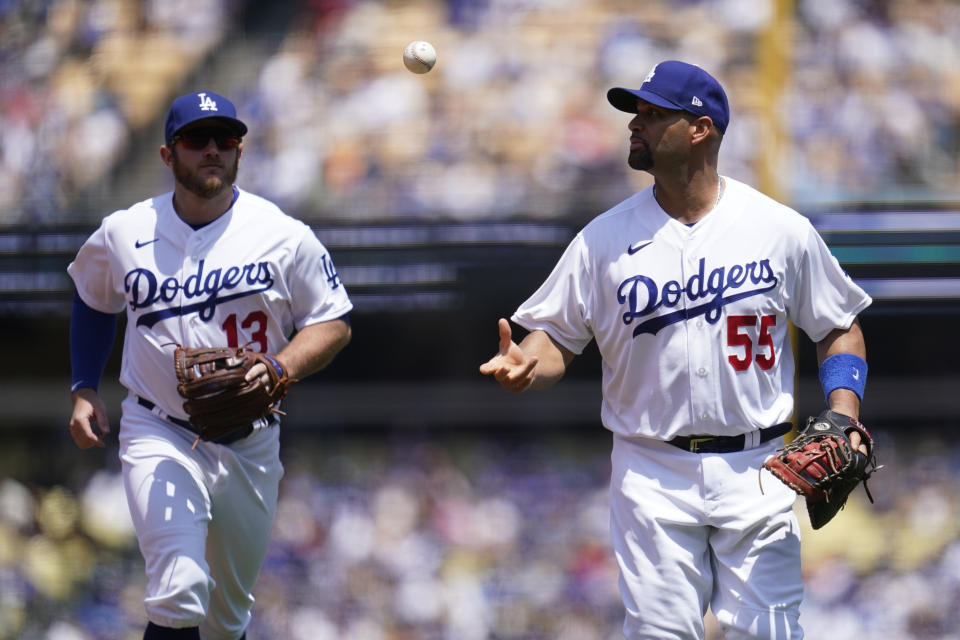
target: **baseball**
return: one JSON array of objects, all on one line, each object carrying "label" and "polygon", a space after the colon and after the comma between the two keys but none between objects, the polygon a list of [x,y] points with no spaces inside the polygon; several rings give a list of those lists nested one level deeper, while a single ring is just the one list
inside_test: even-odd
[{"label": "baseball", "polygon": [[429,42],[417,40],[412,42],[405,47],[403,54],[403,62],[407,69],[413,73],[422,74],[429,72],[435,64],[437,59],[437,54],[435,49]]}]

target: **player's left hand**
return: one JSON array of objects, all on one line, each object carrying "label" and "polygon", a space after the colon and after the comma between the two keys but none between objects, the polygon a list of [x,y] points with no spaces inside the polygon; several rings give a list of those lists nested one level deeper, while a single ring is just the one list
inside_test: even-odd
[{"label": "player's left hand", "polygon": [[860,433],[855,430],[851,430],[847,432],[851,448],[860,451],[865,457],[870,453],[865,443],[863,443]]},{"label": "player's left hand", "polygon": [[248,383],[260,377],[260,382],[269,392],[272,382],[265,364],[261,363],[257,363],[245,374],[245,379]]},{"label": "player's left hand", "polygon": [[[215,442],[277,410],[276,406],[285,396],[289,387],[296,379],[290,378],[279,362],[271,355],[255,352],[246,347],[184,347],[177,344],[173,359],[173,367],[178,382],[177,391],[185,400],[183,407],[201,440]],[[268,377],[267,385],[262,383]]]},{"label": "player's left hand", "polygon": [[[246,374],[244,378],[247,382],[251,382],[257,378],[267,391],[272,391],[273,379],[270,375],[266,364],[262,362],[256,362]],[[285,363],[280,362],[278,356],[268,356],[281,365],[283,371],[290,371]],[[284,374],[278,372],[281,376]]]},{"label": "player's left hand", "polygon": [[527,356],[521,348],[512,339],[512,332],[508,320],[501,318],[498,322],[500,340],[498,353],[485,363],[481,364],[479,368],[480,372],[485,375],[493,375],[503,388],[514,393],[521,393],[530,387],[535,377],[534,372],[539,360],[534,356]]},{"label": "player's left hand", "polygon": [[861,482],[871,503],[873,499],[865,482],[879,467],[874,456],[874,443],[871,436],[857,419],[832,410],[827,410],[816,416],[808,418],[806,425],[793,440],[764,462],[763,467],[805,499],[812,527],[817,530],[828,523],[844,506],[850,493]]},{"label": "player's left hand", "polygon": [[[855,418],[859,415],[860,401],[858,396],[850,390],[841,388],[833,391],[830,396],[830,409],[845,416],[851,416]],[[869,456],[869,450],[860,433],[855,429],[846,429],[846,434],[849,440],[850,447],[866,456]]]}]

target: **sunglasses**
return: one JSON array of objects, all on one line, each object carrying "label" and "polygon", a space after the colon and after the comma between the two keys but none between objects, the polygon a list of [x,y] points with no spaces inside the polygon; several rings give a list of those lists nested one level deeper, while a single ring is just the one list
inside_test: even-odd
[{"label": "sunglasses", "polygon": [[203,128],[192,130],[178,134],[172,138],[171,143],[175,144],[179,142],[184,148],[193,151],[200,151],[206,148],[211,138],[213,139],[218,149],[222,151],[238,148],[241,142],[241,137],[224,129],[214,128],[207,129]]}]

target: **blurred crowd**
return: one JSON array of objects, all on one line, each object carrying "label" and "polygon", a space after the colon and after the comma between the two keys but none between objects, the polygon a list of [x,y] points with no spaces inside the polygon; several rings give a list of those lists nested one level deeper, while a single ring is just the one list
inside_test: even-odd
[{"label": "blurred crowd", "polygon": [[[5,0],[0,11],[0,225],[100,220],[107,206],[124,206],[167,187],[169,180],[155,154],[169,100],[200,82],[233,98],[251,127],[239,181],[305,219],[319,221],[400,219],[591,218],[648,179],[625,168],[628,117],[610,108],[603,95],[610,86],[638,86],[655,62],[672,57],[699,63],[723,80],[732,102],[732,122],[721,156],[721,170],[802,207],[853,200],[941,200],[957,197],[960,111],[960,4],[947,0],[644,0],[641,11],[634,0],[289,0],[267,3],[245,0]],[[411,75],[400,62],[402,47],[414,38],[431,41],[440,53],[437,67],[427,75]],[[264,18],[282,7],[294,17],[285,26]],[[774,20],[777,5],[793,5],[788,22]]]},{"label": "blurred crowd", "polygon": [[[598,433],[512,440],[477,434],[420,440],[404,432],[373,437],[301,439],[284,443],[286,471],[270,551],[255,592],[257,603],[248,639],[333,640],[605,640],[622,637],[616,566],[608,544],[608,434]],[[859,488],[833,523],[811,532],[800,500],[797,506],[804,537],[805,600],[801,617],[809,638],[912,640],[954,639],[960,623],[960,458],[939,440],[914,429],[909,442],[895,442],[884,432],[875,433],[885,467],[869,481],[875,504]],[[0,482],[0,638],[27,640],[137,640],[144,627],[142,568],[117,472],[109,467],[79,472],[77,463],[57,472],[68,480],[50,484],[11,477]],[[713,625],[708,640],[720,638]]]},{"label": "blurred crowd", "polygon": [[230,24],[230,0],[7,0],[0,3],[0,222],[34,225],[70,221],[71,211],[94,186],[103,183],[128,158],[135,136],[147,126],[156,126],[157,109],[179,90],[181,84],[216,48]]}]

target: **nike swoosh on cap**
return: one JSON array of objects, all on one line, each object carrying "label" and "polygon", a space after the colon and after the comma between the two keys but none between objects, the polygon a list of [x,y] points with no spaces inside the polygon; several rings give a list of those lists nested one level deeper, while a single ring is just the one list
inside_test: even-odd
[{"label": "nike swoosh on cap", "polygon": [[629,255],[633,255],[649,245],[652,244],[652,240],[648,241],[642,241],[628,246],[627,252]]},{"label": "nike swoosh on cap", "polygon": [[154,239],[142,242],[139,239],[135,241],[135,248],[139,249],[143,247],[158,241],[160,239],[158,238],[154,238]]}]

